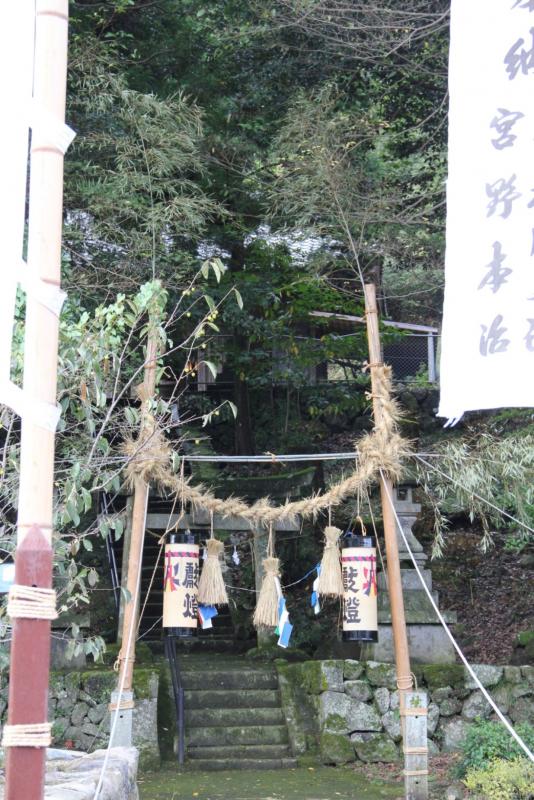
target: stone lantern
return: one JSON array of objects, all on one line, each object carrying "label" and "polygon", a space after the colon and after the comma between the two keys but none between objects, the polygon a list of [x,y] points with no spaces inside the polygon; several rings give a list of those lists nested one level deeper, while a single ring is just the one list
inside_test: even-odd
[{"label": "stone lantern", "polygon": [[[408,639],[411,660],[415,663],[425,663],[442,664],[455,662],[455,651],[442,626],[424,590],[402,536],[398,530],[397,535]],[[437,605],[439,602],[438,593],[432,589],[432,574],[430,569],[426,567],[427,558],[420,543],[415,536],[412,529],[422,508],[413,498],[413,485],[404,484],[394,488],[394,500],[396,511],[406,539],[421,572],[423,578]],[[383,662],[394,662],[394,656],[390,605],[387,587],[387,575],[381,570],[378,575],[378,613],[379,635],[378,643],[365,645],[362,649],[361,658]],[[447,624],[456,623],[456,614],[440,610]]]}]

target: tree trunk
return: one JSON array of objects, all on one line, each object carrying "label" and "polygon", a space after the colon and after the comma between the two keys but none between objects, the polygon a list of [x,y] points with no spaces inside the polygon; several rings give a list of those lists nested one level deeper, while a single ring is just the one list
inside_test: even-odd
[{"label": "tree trunk", "polygon": [[[234,378],[234,401],[237,407],[237,415],[235,425],[235,450],[237,455],[254,454],[255,450],[254,437],[250,412],[250,402],[248,384],[237,375]],[[236,342],[240,341],[236,337]]]},{"label": "tree trunk", "polygon": [[[235,451],[237,455],[253,454],[255,450],[253,429],[250,411],[249,389],[246,381],[236,370],[233,380],[234,384],[233,388],[234,402],[237,408],[237,414],[235,426]],[[229,268],[232,273],[240,272],[244,269],[246,248],[243,240],[235,240],[228,244],[231,254]],[[234,329],[234,347],[237,352],[242,352],[249,348],[248,338],[242,335],[238,330]]]}]

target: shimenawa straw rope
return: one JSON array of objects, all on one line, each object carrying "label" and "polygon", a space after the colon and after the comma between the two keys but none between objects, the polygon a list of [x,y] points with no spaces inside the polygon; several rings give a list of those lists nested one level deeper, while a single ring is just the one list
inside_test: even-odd
[{"label": "shimenawa straw rope", "polygon": [[126,470],[128,479],[132,483],[138,475],[144,480],[165,490],[177,493],[183,497],[183,502],[224,517],[237,516],[249,520],[254,527],[272,524],[283,519],[310,518],[315,519],[321,511],[340,504],[347,498],[366,488],[378,475],[380,470],[397,482],[402,474],[401,457],[409,454],[408,443],[399,435],[397,427],[401,415],[397,402],[391,395],[391,369],[387,366],[376,367],[375,398],[379,405],[380,413],[377,417],[374,430],[359,441],[357,466],[353,473],[325,492],[274,507],[267,496],[250,505],[239,498],[220,499],[202,485],[194,486],[181,475],[174,474],[170,468],[172,449],[154,420],[143,431],[137,440],[129,439],[124,446],[124,451],[129,459]]}]

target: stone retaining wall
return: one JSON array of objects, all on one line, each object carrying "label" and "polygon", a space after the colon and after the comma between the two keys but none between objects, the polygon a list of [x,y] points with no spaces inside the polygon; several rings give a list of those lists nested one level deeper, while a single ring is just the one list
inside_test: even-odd
[{"label": "stone retaining wall", "polygon": [[[116,687],[117,675],[112,669],[77,672],[50,672],[49,719],[52,723],[53,746],[89,752],[108,746],[110,730],[110,714],[108,709],[111,693]],[[133,713],[133,744],[139,751],[139,764],[142,769],[156,769],[161,762],[158,743],[157,708],[159,677],[157,669],[134,669],[134,685],[135,707]],[[4,722],[8,693],[8,684],[3,682],[0,692],[0,707],[1,721]]]},{"label": "stone retaining wall", "polygon": [[[296,756],[315,755],[325,764],[343,764],[360,759],[367,762],[389,762],[399,759],[401,735],[398,694],[394,666],[370,661],[366,662],[333,660],[289,664],[277,661],[283,705],[293,750]],[[430,754],[455,751],[459,748],[471,723],[477,718],[494,718],[492,710],[463,666],[454,664],[415,666],[418,687],[428,692],[428,744]],[[534,725],[534,666],[512,667],[477,665],[474,669],[483,686],[488,689],[502,711],[515,723],[526,721]]]},{"label": "stone retaining wall", "polygon": [[[400,755],[401,734],[398,696],[394,666],[390,664],[349,660],[310,661],[290,664],[282,659],[276,662],[282,701],[293,754],[298,757],[314,758],[325,764],[344,764],[358,759],[369,762],[396,760]],[[50,673],[49,719],[53,722],[53,745],[90,752],[108,745],[110,728],[108,705],[117,677],[113,669],[78,672]],[[493,718],[493,712],[462,665],[413,665],[419,688],[427,691],[429,700],[428,731],[430,753],[449,752],[459,748],[471,723],[477,718]],[[166,728],[171,729],[170,717],[174,712],[165,670],[155,663],[152,668],[137,668],[134,673],[135,708],[133,714],[133,743],[139,749],[141,770],[158,768],[160,761],[159,740],[164,741]],[[495,666],[479,665],[474,668],[480,680],[513,723],[527,721],[534,725],[534,666]],[[0,714],[5,717],[8,687],[4,684],[0,690]]]}]

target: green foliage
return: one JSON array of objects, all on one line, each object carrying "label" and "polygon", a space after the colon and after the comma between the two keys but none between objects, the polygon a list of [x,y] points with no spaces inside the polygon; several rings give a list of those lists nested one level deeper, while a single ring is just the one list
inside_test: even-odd
[{"label": "green foliage", "polygon": [[[221,282],[220,294],[227,291],[231,283],[238,288],[243,305],[227,304],[223,310],[218,321],[220,332],[227,337],[231,333],[235,338],[220,341],[225,363],[253,388],[281,384],[295,388],[306,387],[309,382],[309,369],[324,361],[335,361],[363,356],[365,346],[363,334],[346,337],[320,333],[322,321],[309,318],[310,311],[333,311],[344,309],[345,313],[356,312],[359,308],[358,304],[348,302],[344,296],[320,277],[297,271],[285,247],[257,239],[246,248],[243,269],[238,272],[227,272]],[[318,329],[311,333],[312,325]]]},{"label": "green foliage", "polygon": [[499,759],[493,760],[483,769],[474,769],[469,771],[465,780],[465,784],[474,800],[532,800],[534,796],[534,764],[525,758],[512,761]]},{"label": "green foliage", "polygon": [[[167,311],[168,294],[158,279],[144,284],[133,295],[119,294],[114,301],[99,305],[91,311],[84,308],[77,297],[68,300],[63,310],[59,329],[58,392],[61,416],[57,431],[54,491],[54,569],[61,615],[89,604],[91,593],[100,580],[93,552],[101,537],[113,536],[116,541],[122,536],[126,522],[124,512],[97,515],[97,502],[100,492],[116,495],[123,487],[126,456],[122,448],[125,438],[135,438],[139,430],[140,416],[137,402],[129,403],[133,387],[141,381],[145,358],[144,349],[147,337],[155,337],[162,357],[173,345],[169,337],[169,329],[189,305],[189,295],[183,294],[172,312]],[[3,432],[3,467],[0,476],[0,519],[3,529],[2,547],[7,553],[14,550],[19,471],[20,439],[15,415],[6,408],[1,408],[1,425]],[[24,301],[18,296],[12,362],[13,379],[20,383],[23,369]],[[69,628],[72,636],[66,653],[77,656],[82,651],[97,658],[105,643],[99,635],[82,640],[76,622]],[[171,426],[169,404],[156,397],[149,408],[165,430]],[[205,310],[199,316],[199,324],[204,326],[213,315],[204,292],[199,291],[197,298]],[[186,338],[195,343],[197,333],[193,330]],[[160,375],[164,365],[159,361],[157,368]],[[185,355],[191,351],[186,343],[183,347]]]},{"label": "green foliage", "polygon": [[223,210],[203,189],[204,158],[202,152],[202,111],[181,92],[165,98],[130,88],[126,69],[124,48],[115,37],[102,39],[86,34],[73,37],[70,53],[68,115],[78,134],[66,161],[65,178],[67,216],[65,230],[65,240],[71,262],[77,272],[113,270],[114,287],[129,290],[157,273],[161,278],[171,266],[175,277],[178,263],[181,275],[191,274],[193,266],[185,254],[173,252],[179,243],[186,252],[188,239],[201,233],[210,219],[224,214]]},{"label": "green foliage", "polygon": [[[477,720],[469,729],[462,748],[462,759],[458,767],[459,773],[462,776],[473,771],[482,771],[489,768],[490,763],[497,759],[511,761],[517,759],[523,754],[522,750],[500,722],[494,722]],[[534,749],[534,727],[526,723],[521,723],[516,726],[516,731],[530,749]]]},{"label": "green foliage", "polygon": [[[532,536],[529,530],[502,515],[499,508],[516,518],[518,522],[534,528],[534,437],[532,433],[511,434],[507,436],[498,436],[488,429],[437,445],[433,449],[440,458],[432,459],[430,465],[416,462],[416,472],[418,480],[435,512],[435,530],[434,555],[441,555],[445,543],[443,533],[447,525],[446,514],[467,513],[472,521],[477,520],[483,525],[482,548],[487,549],[492,543],[492,530],[507,527],[512,533],[510,544],[516,549],[523,547],[531,540]],[[489,500],[497,508],[492,508],[485,500]],[[453,482],[446,476],[453,476]]]}]

